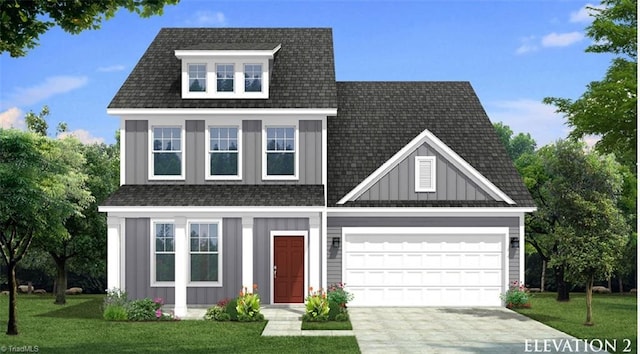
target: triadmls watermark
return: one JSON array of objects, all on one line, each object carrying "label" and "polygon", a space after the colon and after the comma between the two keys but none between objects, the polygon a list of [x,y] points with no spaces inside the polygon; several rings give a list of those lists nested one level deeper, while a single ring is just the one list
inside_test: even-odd
[{"label": "triadmls watermark", "polygon": [[10,345],[4,345],[0,346],[0,352],[3,353],[38,353],[39,351],[39,346],[27,345],[18,346]]},{"label": "triadmls watermark", "polygon": [[525,339],[524,352],[529,353],[596,353],[617,352],[628,353],[632,351],[632,341],[629,339],[577,339],[559,338],[557,339]]}]

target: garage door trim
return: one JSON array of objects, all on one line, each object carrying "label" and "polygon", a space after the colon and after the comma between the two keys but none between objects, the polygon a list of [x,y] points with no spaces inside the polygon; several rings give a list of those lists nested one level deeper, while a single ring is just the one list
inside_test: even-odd
[{"label": "garage door trim", "polygon": [[347,258],[345,253],[347,248],[348,236],[355,235],[387,235],[392,234],[401,236],[420,235],[432,236],[440,235],[444,236],[449,235],[470,235],[477,236],[490,235],[501,237],[502,265],[501,269],[502,275],[501,294],[508,288],[509,276],[509,227],[344,227],[342,230],[342,239],[343,247],[341,247],[342,267],[342,275],[348,290],[347,267]]}]

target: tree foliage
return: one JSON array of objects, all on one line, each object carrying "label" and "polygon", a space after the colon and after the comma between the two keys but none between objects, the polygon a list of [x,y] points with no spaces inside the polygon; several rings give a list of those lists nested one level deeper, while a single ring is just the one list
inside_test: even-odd
[{"label": "tree foliage", "polygon": [[86,176],[80,169],[85,160],[78,150],[78,142],[73,139],[55,140],[33,133],[9,129],[0,129],[0,197],[0,255],[7,266],[8,271],[7,275],[10,295],[7,334],[14,335],[18,334],[16,313],[16,284],[15,273],[16,265],[23,259],[33,240],[49,234],[62,238],[66,237],[64,222],[73,215],[78,215],[93,199],[85,187]]},{"label": "tree foliage", "polygon": [[564,98],[546,97],[543,102],[555,105],[558,112],[564,114],[573,130],[571,137],[579,138],[592,134],[602,136],[595,149],[603,153],[614,153],[619,161],[629,166],[635,166],[637,151],[637,0],[603,0],[604,9],[591,9],[596,12],[594,22],[587,28],[586,35],[595,41],[587,48],[587,52],[602,53],[611,53],[616,55],[602,80],[591,82],[581,97],[576,100]]},{"label": "tree foliage", "polygon": [[149,17],[153,15],[161,15],[165,5],[177,4],[180,0],[113,0],[87,1],[69,0],[65,1],[35,0],[24,1],[20,0],[2,0],[0,4],[0,53],[8,52],[12,57],[18,57],[25,56],[27,50],[36,47],[40,36],[57,24],[65,31],[73,34],[77,34],[88,29],[99,29],[103,21],[113,18],[118,10],[123,9],[136,13],[142,17]]},{"label": "tree foliage", "polygon": [[510,127],[500,122],[492,124],[494,127],[501,141],[505,147],[509,156],[514,162],[521,156],[525,154],[530,154],[534,152],[536,147],[536,143],[529,133],[520,133],[514,136],[514,133]]}]

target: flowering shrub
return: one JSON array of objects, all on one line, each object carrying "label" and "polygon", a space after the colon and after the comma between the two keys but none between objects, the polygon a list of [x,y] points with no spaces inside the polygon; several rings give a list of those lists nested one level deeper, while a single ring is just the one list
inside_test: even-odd
[{"label": "flowering shrub", "polygon": [[327,294],[321,289],[314,292],[312,286],[309,289],[309,294],[305,300],[305,313],[303,316],[303,320],[308,321],[327,321],[329,318],[329,302],[327,298]]},{"label": "flowering shrub", "polygon": [[264,320],[264,316],[260,312],[260,297],[257,291],[257,285],[254,284],[253,288],[253,292],[248,292],[246,287],[240,291],[239,297],[237,299],[237,303],[236,308],[239,321],[243,321],[247,322],[252,321],[259,321]]},{"label": "flowering shrub", "polygon": [[334,284],[329,287],[327,294],[330,303],[335,303],[342,307],[346,308],[347,303],[353,300],[353,295],[344,289],[345,283],[337,283],[339,284]]},{"label": "flowering shrub", "polygon": [[105,320],[112,321],[124,321],[128,320],[133,321],[173,320],[177,319],[171,314],[167,314],[162,312],[161,308],[163,304],[163,300],[159,298],[152,299],[148,298],[128,301],[126,292],[117,289],[113,289],[108,291],[104,301],[103,310],[103,316]]},{"label": "flowering shrub", "polygon": [[528,289],[524,285],[518,281],[515,281],[510,284],[510,286],[506,293],[500,295],[500,297],[506,304],[507,308],[515,308],[530,307],[529,300],[531,295]]}]

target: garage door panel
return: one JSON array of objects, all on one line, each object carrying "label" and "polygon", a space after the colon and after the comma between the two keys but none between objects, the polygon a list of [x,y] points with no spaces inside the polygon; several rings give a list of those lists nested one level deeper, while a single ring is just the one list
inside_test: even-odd
[{"label": "garage door panel", "polygon": [[377,305],[386,306],[499,306],[501,286],[503,279],[503,253],[504,235],[433,235],[427,234],[395,235],[391,234],[361,235],[346,234],[343,257],[345,264],[343,278],[349,290],[355,294],[353,306]]}]

